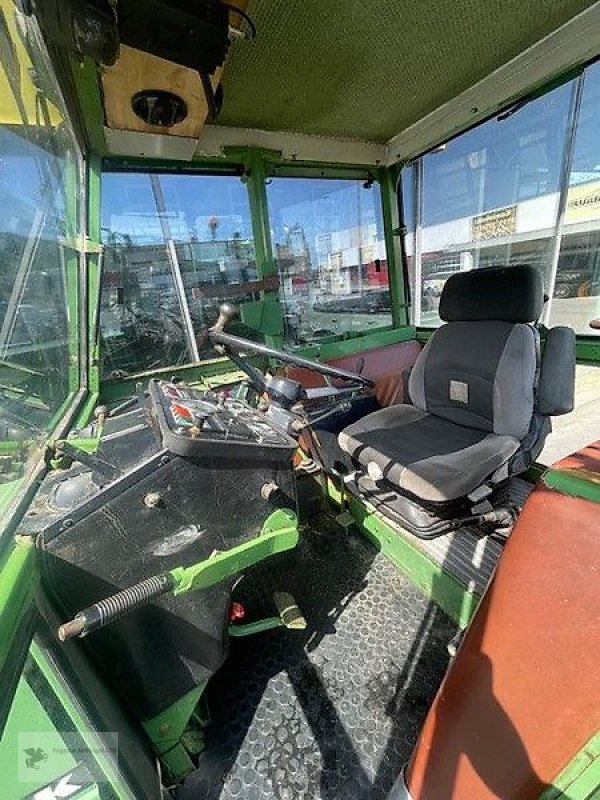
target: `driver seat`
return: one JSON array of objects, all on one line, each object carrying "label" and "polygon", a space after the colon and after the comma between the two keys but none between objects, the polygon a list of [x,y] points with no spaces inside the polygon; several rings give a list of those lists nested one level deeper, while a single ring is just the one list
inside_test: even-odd
[{"label": "driver seat", "polygon": [[544,301],[542,278],[537,268],[525,264],[507,267],[481,269],[455,274],[447,280],[440,299],[439,315],[447,324],[437,329],[421,352],[409,377],[409,394],[412,404],[393,405],[370,414],[342,430],[337,440],[342,450],[349,455],[364,477],[424,506],[448,504],[466,497],[475,505],[509,477],[527,469],[540,452],[551,427],[549,416],[573,410],[575,362],[575,333],[569,328],[553,328],[547,334],[544,359],[540,363],[540,335],[534,324],[542,312]]}]

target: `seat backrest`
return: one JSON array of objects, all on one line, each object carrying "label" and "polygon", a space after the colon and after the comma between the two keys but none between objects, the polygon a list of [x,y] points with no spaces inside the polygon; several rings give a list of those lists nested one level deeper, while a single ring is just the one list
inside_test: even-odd
[{"label": "seat backrest", "polygon": [[409,383],[409,392],[412,403],[420,409],[465,426],[514,437],[520,441],[525,438],[530,428],[535,408],[535,393],[539,369],[539,335],[533,324],[540,316],[543,306],[543,286],[540,273],[536,268],[525,265],[481,269],[452,275],[446,283],[440,300],[439,315],[447,324],[436,330],[420,355],[412,371]]}]

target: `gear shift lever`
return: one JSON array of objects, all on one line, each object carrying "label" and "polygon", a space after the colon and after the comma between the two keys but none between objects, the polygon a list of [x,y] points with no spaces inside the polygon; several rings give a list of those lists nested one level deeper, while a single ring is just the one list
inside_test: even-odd
[{"label": "gear shift lever", "polygon": [[238,315],[238,308],[231,303],[225,302],[219,308],[219,316],[216,322],[209,330],[212,333],[222,333],[231,320]]}]

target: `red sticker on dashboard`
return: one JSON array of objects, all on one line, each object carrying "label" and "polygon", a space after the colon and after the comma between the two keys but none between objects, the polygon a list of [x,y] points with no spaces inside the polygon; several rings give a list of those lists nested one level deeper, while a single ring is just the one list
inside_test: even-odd
[{"label": "red sticker on dashboard", "polygon": [[175,420],[181,424],[192,425],[194,420],[192,412],[186,407],[177,403],[173,402],[171,404],[171,412]]}]

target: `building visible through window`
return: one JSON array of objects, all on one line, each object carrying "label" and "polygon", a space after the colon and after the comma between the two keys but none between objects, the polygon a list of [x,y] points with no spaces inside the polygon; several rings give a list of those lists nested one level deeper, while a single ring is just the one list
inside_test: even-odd
[{"label": "building visible through window", "polygon": [[[600,96],[600,65],[592,65],[583,75],[454,139],[421,158],[403,172],[402,183],[407,234],[405,246],[412,288],[413,321],[418,325],[433,326],[441,324],[437,311],[443,284],[454,272],[489,266],[528,263],[539,267],[550,299],[542,319],[553,324],[570,324],[579,334],[596,335],[600,333],[600,140],[597,134]],[[583,80],[583,90],[576,118],[572,116],[579,80]]]}]

